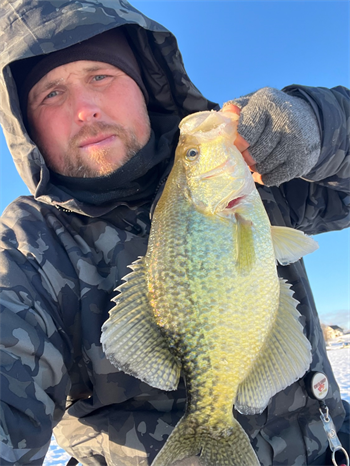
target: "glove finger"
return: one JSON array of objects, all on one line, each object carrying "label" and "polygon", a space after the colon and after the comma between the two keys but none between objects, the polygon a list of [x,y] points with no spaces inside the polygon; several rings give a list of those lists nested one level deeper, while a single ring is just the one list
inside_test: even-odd
[{"label": "glove finger", "polygon": [[281,137],[281,129],[273,120],[269,112],[265,111],[263,107],[257,107],[254,103],[253,97],[250,103],[245,107],[241,111],[238,123],[237,131],[249,144],[250,146],[254,146],[258,143],[263,149],[265,146],[270,148],[266,150],[264,149],[261,154],[256,153],[257,159],[262,160],[270,153],[272,148],[276,146]]},{"label": "glove finger", "polygon": [[[255,166],[257,171],[261,174],[265,174],[269,173],[273,171],[280,166],[286,164],[288,156],[288,152],[284,144],[280,144],[279,140],[278,143],[275,147],[273,147],[271,151],[269,150],[268,155],[261,162],[257,162]],[[250,148],[253,157],[254,159],[254,152],[253,148]],[[258,150],[261,151],[261,147],[258,147]]]},{"label": "glove finger", "polygon": [[[266,145],[270,145],[270,149],[264,150],[261,155],[255,151],[256,161],[261,161],[270,153],[272,148],[275,147],[280,137],[279,134],[283,129],[285,122],[285,115],[281,111],[281,107],[284,101],[276,103],[277,97],[281,95],[285,100],[285,95],[283,92],[268,88],[263,88],[256,92],[239,98],[231,102],[241,108],[240,116],[237,130],[240,135],[253,147],[258,141],[262,148]],[[264,140],[260,141],[261,137]]]},{"label": "glove finger", "polygon": [[[313,154],[306,154],[301,146],[297,156],[290,156],[288,148],[285,144],[280,144],[270,155],[270,156],[261,163],[256,165],[257,172],[261,173],[263,182],[268,186],[279,186],[280,184],[295,178],[300,177],[309,171],[315,162]],[[316,153],[315,152],[317,158],[317,151]]]},{"label": "glove finger", "polygon": [[[249,150],[253,158],[257,163],[261,163],[273,153],[277,148],[281,141],[282,136],[279,131],[272,127],[272,122],[268,121],[259,136],[258,140],[254,143],[249,146]],[[240,134],[239,125],[238,127],[238,131]]]},{"label": "glove finger", "polygon": [[[319,150],[317,146],[313,151],[301,144],[295,144],[293,153],[291,151],[289,141],[284,140],[284,142],[277,145],[271,153],[261,163],[256,163],[255,168],[257,172],[263,175],[274,173],[273,182],[278,185],[288,180],[305,175],[310,171],[317,161],[319,156]],[[277,175],[282,178],[278,180]]]},{"label": "glove finger", "polygon": [[268,173],[262,174],[261,177],[262,181],[265,185],[269,187],[274,186],[279,186],[283,183],[289,181],[295,177],[291,174],[291,173],[287,162],[286,162],[279,165],[274,169]]}]

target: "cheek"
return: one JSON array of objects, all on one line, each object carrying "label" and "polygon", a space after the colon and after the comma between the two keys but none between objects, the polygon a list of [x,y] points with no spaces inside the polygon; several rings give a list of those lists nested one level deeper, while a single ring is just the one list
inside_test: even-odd
[{"label": "cheek", "polygon": [[59,117],[58,112],[46,111],[41,113],[40,118],[36,118],[30,125],[31,129],[30,134],[33,140],[38,146],[47,161],[52,161],[57,158],[59,153],[65,148],[67,137],[65,129],[64,121]]},{"label": "cheek", "polygon": [[146,105],[141,91],[136,84],[124,89],[122,93],[117,92],[110,95],[104,102],[105,106],[103,107],[109,109],[109,116],[113,118],[116,121],[129,128],[135,135],[138,140],[143,144],[147,143],[150,135],[150,123]]},{"label": "cheek", "polygon": [[141,137],[143,141],[143,142],[145,145],[148,141],[150,137],[151,131],[151,127],[148,113],[146,108],[145,108],[140,115],[140,119],[142,120],[142,124]]},{"label": "cheek", "polygon": [[[150,122],[148,112],[144,98],[142,93],[137,87],[138,93],[134,97],[133,102],[132,100],[133,106],[132,108],[133,110],[131,117],[133,120],[135,126],[135,130],[139,137],[147,142],[149,138],[150,132]],[[130,102],[129,107],[130,109]]]}]

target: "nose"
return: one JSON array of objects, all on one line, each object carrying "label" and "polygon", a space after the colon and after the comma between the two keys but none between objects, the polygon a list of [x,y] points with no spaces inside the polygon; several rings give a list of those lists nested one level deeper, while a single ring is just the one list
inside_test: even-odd
[{"label": "nose", "polygon": [[99,118],[100,114],[98,110],[92,108],[84,107],[78,111],[77,117],[79,122],[89,122],[95,120]]},{"label": "nose", "polygon": [[96,120],[100,119],[101,115],[101,111],[99,106],[95,100],[91,93],[85,92],[81,92],[75,96],[75,109],[76,117],[79,123],[87,123]]}]

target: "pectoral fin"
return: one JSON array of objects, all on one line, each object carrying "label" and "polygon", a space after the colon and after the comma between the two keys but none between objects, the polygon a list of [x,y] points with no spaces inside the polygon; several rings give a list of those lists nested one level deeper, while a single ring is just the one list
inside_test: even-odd
[{"label": "pectoral fin", "polygon": [[143,259],[138,259],[131,267],[134,271],[125,277],[126,282],[116,289],[121,292],[115,300],[116,304],[110,311],[110,316],[103,326],[101,340],[106,357],[117,367],[127,373],[140,379],[154,387],[165,390],[175,390],[178,384],[181,367],[179,363],[171,352],[154,319],[153,312],[148,300],[148,292]]},{"label": "pectoral fin", "polygon": [[246,220],[242,215],[236,214],[237,242],[237,269],[241,275],[245,275],[249,273],[252,269],[254,265],[256,259],[255,254],[254,242],[252,228],[252,223],[250,220]]},{"label": "pectoral fin", "polygon": [[249,375],[239,387],[235,407],[241,414],[254,414],[261,413],[267,405],[271,397],[303,376],[308,369],[311,362],[311,345],[303,333],[303,329],[298,319],[300,315],[296,308],[298,302],[292,296],[289,283],[280,278],[280,304],[276,317],[276,321]]},{"label": "pectoral fin", "polygon": [[286,265],[295,262],[305,255],[315,251],[319,247],[317,242],[303,233],[301,231],[286,227],[275,226],[271,226],[271,234],[275,253],[276,259],[281,265]]}]

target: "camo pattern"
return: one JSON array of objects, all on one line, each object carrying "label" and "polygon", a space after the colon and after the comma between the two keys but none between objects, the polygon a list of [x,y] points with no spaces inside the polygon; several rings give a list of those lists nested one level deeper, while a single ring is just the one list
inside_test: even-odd
[{"label": "camo pattern", "polygon": [[[150,203],[131,206],[115,202],[105,209],[80,203],[52,184],[42,156],[27,134],[20,113],[16,89],[8,63],[19,59],[60,49],[116,26],[125,26],[141,65],[150,97],[150,110],[176,113],[180,118],[192,112],[216,107],[200,95],[187,76],[173,36],[161,26],[145,17],[123,0],[77,1],[3,0],[0,4],[0,121],[19,172],[34,196],[20,197],[7,208],[1,220],[0,291],[1,319],[1,465],[17,464],[34,465],[42,464],[54,428],[59,444],[86,465],[149,465],[184,411],[185,391],[183,380],[175,392],[162,392],[116,370],[103,355],[100,343],[100,329],[107,316],[114,288],[128,271],[127,266],[146,251],[150,225]],[[331,90],[290,85],[285,91],[303,98],[311,104],[317,116],[322,136],[322,155],[317,166],[306,179],[295,179],[277,188],[260,187],[259,191],[272,224],[291,226],[312,234],[344,228],[349,225],[349,92],[342,87]],[[318,404],[308,396],[302,379],[274,397],[266,410],[259,416],[244,416],[234,413],[249,435],[263,465],[294,465],[311,464],[321,458],[327,447],[327,441],[319,419]],[[312,370],[324,371],[330,379],[330,391],[326,401],[337,428],[341,427],[344,417],[339,391],[328,360],[317,314],[303,263],[301,261],[286,267],[279,267],[279,273],[293,285],[306,333],[313,347]]]}]

